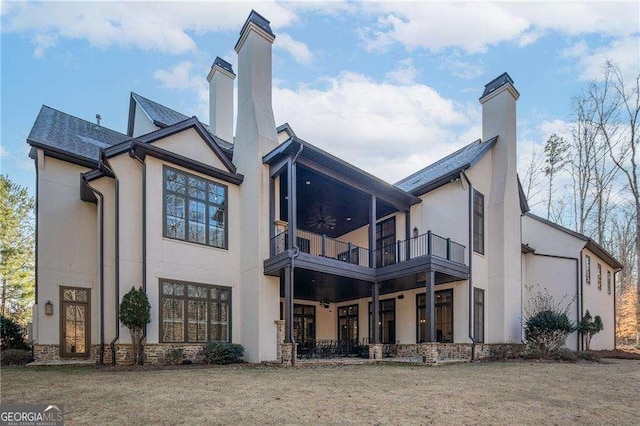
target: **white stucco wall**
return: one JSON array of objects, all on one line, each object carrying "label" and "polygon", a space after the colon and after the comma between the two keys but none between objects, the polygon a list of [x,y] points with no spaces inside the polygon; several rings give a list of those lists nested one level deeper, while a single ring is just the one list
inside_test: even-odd
[{"label": "white stucco wall", "polygon": [[135,109],[135,116],[133,130],[133,137],[136,137],[147,134],[159,129],[159,127],[155,126],[152,121],[149,117],[140,106],[136,102]]},{"label": "white stucco wall", "polygon": [[[592,338],[591,345],[591,349],[597,350],[602,349],[612,349],[615,344],[615,331],[614,324],[615,320],[614,311],[614,270],[601,259],[588,249],[582,250],[583,261],[583,265],[586,265],[584,259],[587,254],[591,259],[591,283],[588,285],[586,281],[586,267],[583,267],[583,293],[582,300],[583,304],[582,313],[584,314],[588,309],[593,318],[597,315],[601,317],[603,324],[603,330]],[[602,288],[598,290],[597,269],[600,263],[602,270]],[[607,271],[611,272],[611,295],[607,291]]]},{"label": "white stucco wall", "polygon": [[206,143],[195,130],[190,128],[157,141],[153,142],[153,146],[164,149],[194,160],[222,170],[227,171],[226,167]]}]

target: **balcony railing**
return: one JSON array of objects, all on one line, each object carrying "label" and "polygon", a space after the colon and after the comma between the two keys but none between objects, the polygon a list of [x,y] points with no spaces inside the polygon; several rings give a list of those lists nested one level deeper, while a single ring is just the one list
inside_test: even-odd
[{"label": "balcony railing", "polygon": [[[427,233],[405,240],[400,240],[393,244],[381,247],[375,252],[375,263],[378,268],[424,256],[429,255],[460,264],[465,264],[465,246],[428,231]],[[321,235],[298,229],[296,244],[301,252],[333,259],[365,267],[370,267],[369,256],[369,250],[351,243],[330,238],[325,235]],[[288,230],[278,234],[271,239],[271,251],[274,256],[284,252],[288,249]]]},{"label": "balcony railing", "polygon": [[[315,234],[307,231],[299,230],[297,232],[296,244],[301,252],[323,257],[329,258],[365,267],[369,267],[369,250],[351,243],[340,241],[323,235]],[[280,254],[288,249],[288,231],[284,231],[273,237],[271,241],[271,250],[274,256]]]}]

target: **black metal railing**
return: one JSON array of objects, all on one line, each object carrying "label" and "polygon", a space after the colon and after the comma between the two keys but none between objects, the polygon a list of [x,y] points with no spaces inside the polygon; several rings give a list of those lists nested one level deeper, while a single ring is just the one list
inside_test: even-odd
[{"label": "black metal railing", "polygon": [[[317,234],[302,230],[297,230],[296,244],[301,252],[323,257],[325,257],[365,267],[369,267],[369,250],[351,243],[341,241],[322,235]],[[271,239],[271,252],[274,256],[284,252],[288,249],[288,230],[278,234]]]},{"label": "black metal railing", "polygon": [[[429,231],[427,233],[405,240],[399,240],[395,243],[378,248],[375,254],[375,264],[378,268],[424,256],[429,255],[460,264],[465,264],[465,246],[443,237]],[[370,267],[369,250],[351,243],[338,240],[329,237],[298,229],[297,233],[296,244],[301,252],[333,259],[365,267]],[[280,254],[288,249],[288,230],[278,234],[271,239],[271,252],[273,256]]]}]

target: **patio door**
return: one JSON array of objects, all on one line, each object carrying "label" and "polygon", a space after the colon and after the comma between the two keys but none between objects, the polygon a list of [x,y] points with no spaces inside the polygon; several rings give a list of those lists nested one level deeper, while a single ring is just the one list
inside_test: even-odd
[{"label": "patio door", "polygon": [[296,304],[294,307],[294,338],[297,343],[306,343],[315,340],[316,331],[315,320],[315,306],[301,305]]},{"label": "patio door", "polygon": [[90,353],[90,289],[75,288],[67,287],[60,287],[60,345],[61,357],[87,357]]},{"label": "patio door", "polygon": [[351,305],[351,306],[338,307],[338,340],[343,341],[347,341],[357,343],[359,335],[358,334],[358,305]]}]

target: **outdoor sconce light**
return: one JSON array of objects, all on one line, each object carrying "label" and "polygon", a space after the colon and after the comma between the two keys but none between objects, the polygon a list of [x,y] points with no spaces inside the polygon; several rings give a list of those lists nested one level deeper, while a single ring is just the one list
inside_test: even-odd
[{"label": "outdoor sconce light", "polygon": [[53,304],[49,299],[45,304],[45,314],[48,315],[53,315]]},{"label": "outdoor sconce light", "polygon": [[413,230],[413,237],[416,238],[419,236],[419,231],[417,227],[414,227]]}]

